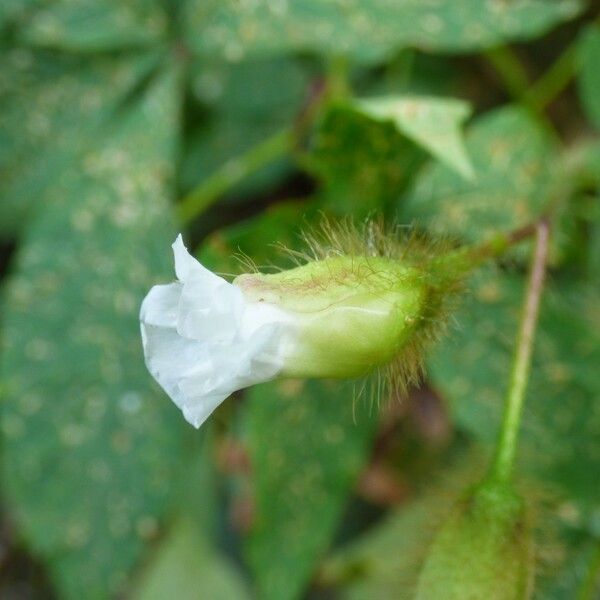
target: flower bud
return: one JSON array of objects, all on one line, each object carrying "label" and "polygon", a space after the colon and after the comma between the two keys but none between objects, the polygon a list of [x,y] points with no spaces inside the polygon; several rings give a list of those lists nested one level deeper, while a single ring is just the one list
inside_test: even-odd
[{"label": "flower bud", "polygon": [[419,271],[387,258],[349,257],[340,256],[309,263],[277,274],[244,274],[232,282],[240,288],[248,302],[277,306],[289,316],[286,344],[282,347],[283,365],[281,376],[301,377],[350,378],[361,376],[390,361],[398,354],[418,324],[423,311],[426,289]]},{"label": "flower bud", "polygon": [[420,575],[416,595],[416,600],[429,600],[433,598],[443,598],[447,600],[475,600],[492,598],[496,600],[523,600],[530,597],[533,577],[532,544],[522,501],[512,488],[496,482],[485,482],[470,493],[459,504],[441,529],[433,543]]},{"label": "flower bud", "polygon": [[432,288],[423,269],[402,257],[350,255],[338,254],[317,259],[290,270],[274,274],[243,274],[230,283],[206,269],[186,251],[180,235],[173,245],[178,282],[153,287],[142,304],[140,317],[145,360],[150,372],[183,412],[188,421],[198,427],[227,396],[244,387],[278,377],[310,377],[355,378],[395,361],[403,373],[414,373],[421,361],[414,351],[420,344],[416,331],[425,331],[432,320]]}]

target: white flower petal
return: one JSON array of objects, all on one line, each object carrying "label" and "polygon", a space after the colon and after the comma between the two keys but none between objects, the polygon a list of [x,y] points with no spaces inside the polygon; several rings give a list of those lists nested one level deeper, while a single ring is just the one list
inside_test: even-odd
[{"label": "white flower petal", "polygon": [[140,318],[142,322],[152,325],[164,327],[176,327],[178,319],[178,307],[181,294],[181,284],[177,283],[154,286],[150,291],[142,303],[140,314]]},{"label": "white flower petal", "polygon": [[190,423],[198,428],[217,406],[234,391],[275,377],[283,367],[283,347],[288,343],[290,316],[272,304],[246,302],[241,290],[205,268],[189,254],[179,236],[173,246],[178,283],[153,287],[142,303],[140,318],[145,360],[150,372],[179,408]]},{"label": "white flower petal", "polygon": [[242,292],[236,287],[211,273],[212,278],[216,278],[221,281],[216,282],[212,279],[196,277],[187,280],[184,284],[179,304],[177,327],[178,332],[183,336],[201,340],[209,340],[217,342],[231,342],[235,336],[244,302]]},{"label": "white flower petal", "polygon": [[220,278],[209,270],[202,266],[194,257],[190,255],[185,247],[181,234],[176,239],[172,246],[174,255],[176,275],[179,281],[184,282],[193,275],[197,275],[202,278],[203,276],[207,280],[215,279],[219,280]]}]

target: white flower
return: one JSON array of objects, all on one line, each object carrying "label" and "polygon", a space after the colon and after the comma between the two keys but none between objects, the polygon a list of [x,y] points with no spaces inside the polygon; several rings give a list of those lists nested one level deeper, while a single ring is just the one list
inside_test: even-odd
[{"label": "white flower", "polygon": [[200,426],[220,403],[236,390],[274,378],[283,369],[286,340],[289,335],[289,315],[272,304],[246,301],[241,289],[209,271],[187,252],[180,234],[173,245],[177,282],[153,287],[143,301],[140,313],[141,331],[146,364],[150,372],[184,414],[186,420],[196,427]]},{"label": "white flower", "polygon": [[426,303],[439,304],[423,270],[401,258],[337,254],[316,259],[296,268],[271,274],[254,273],[240,275],[231,284],[206,269],[186,251],[180,235],[173,245],[177,282],[153,287],[142,303],[140,318],[145,360],[150,372],[194,426],[199,427],[222,401],[236,390],[278,377],[356,378],[392,362],[401,365],[400,372],[412,380],[419,367],[422,343],[414,334],[420,332],[429,339],[432,333],[423,325],[435,321],[435,313],[426,309]]}]

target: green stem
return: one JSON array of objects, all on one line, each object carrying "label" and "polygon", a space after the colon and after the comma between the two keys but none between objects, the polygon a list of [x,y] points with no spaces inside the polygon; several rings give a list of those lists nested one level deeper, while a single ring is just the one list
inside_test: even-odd
[{"label": "green stem", "polygon": [[465,246],[449,252],[438,258],[432,266],[438,273],[451,272],[453,277],[462,274],[468,274],[488,260],[502,256],[509,249],[520,242],[530,238],[536,233],[538,223],[535,222],[509,232],[498,232],[490,239],[478,245],[472,246]]},{"label": "green stem", "polygon": [[564,50],[548,70],[538,79],[534,83],[523,97],[524,103],[536,113],[541,113],[568,85],[576,73],[578,68],[577,53],[577,41],[575,41]]},{"label": "green stem", "polygon": [[505,88],[508,93],[513,100],[520,101],[527,91],[529,86],[529,78],[521,62],[512,49],[506,46],[499,46],[485,51],[485,56],[500,77]]},{"label": "green stem", "polygon": [[328,60],[326,78],[327,95],[329,100],[334,100],[344,98],[351,94],[349,79],[350,65],[347,56],[343,55],[334,55]]},{"label": "green stem", "polygon": [[505,410],[498,441],[496,455],[492,466],[491,477],[497,481],[508,482],[511,477],[515,460],[518,436],[522,415],[524,401],[531,365],[531,359],[545,274],[548,251],[549,225],[547,220],[541,220],[537,226],[535,248],[531,266],[527,292],[525,298],[511,375],[506,398]]},{"label": "green stem", "polygon": [[566,88],[577,69],[577,40],[568,46],[548,70],[531,85],[527,74],[518,57],[509,47],[501,46],[487,51],[485,55],[500,77],[505,88],[512,100],[518,102],[534,115],[552,136],[558,139],[558,135],[553,123],[546,115],[544,109]]},{"label": "green stem", "polygon": [[222,196],[226,192],[253,172],[275,160],[288,154],[293,150],[294,136],[292,129],[285,129],[280,131],[253,147],[241,156],[230,160],[185,196],[177,208],[181,222],[186,225],[193,220]]}]

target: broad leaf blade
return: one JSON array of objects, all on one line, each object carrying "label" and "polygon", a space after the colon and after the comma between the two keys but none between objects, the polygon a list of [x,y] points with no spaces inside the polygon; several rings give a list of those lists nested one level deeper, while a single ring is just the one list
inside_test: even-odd
[{"label": "broad leaf blade", "polygon": [[352,486],[367,458],[377,418],[367,414],[368,408],[360,400],[354,408],[353,386],[314,381],[308,382],[288,381],[258,386],[251,389],[247,400],[246,423],[255,490],[255,522],[248,541],[248,558],[253,570],[260,598],[282,600],[299,597],[319,559],[331,542]]},{"label": "broad leaf blade", "polygon": [[411,177],[423,160],[425,153],[408,138],[400,133],[395,124],[388,120],[382,121],[376,120],[347,104],[336,104],[328,109],[319,123],[306,165],[321,182],[320,196],[327,210],[339,215],[346,215],[350,212],[357,219],[376,212],[385,214],[408,184]]},{"label": "broad leaf blade", "polygon": [[242,600],[248,596],[240,576],[229,563],[210,542],[193,520],[183,518],[175,524],[167,539],[163,541],[157,555],[149,566],[132,598],[134,600],[163,600],[171,597],[180,600]]},{"label": "broad leaf blade", "polygon": [[106,125],[118,105],[131,90],[157,63],[152,55],[118,61],[104,59],[84,60],[77,58],[15,48],[4,54],[0,60],[0,233],[13,234],[19,231],[38,206],[45,192],[66,168],[73,165],[86,146],[97,137],[100,128]]},{"label": "broad leaf blade", "polygon": [[516,108],[508,107],[487,114],[476,122],[467,132],[466,141],[467,152],[472,158],[475,174],[473,180],[466,180],[443,165],[429,165],[418,177],[412,191],[398,209],[403,220],[413,220],[440,235],[450,235],[471,242],[485,239],[499,230],[510,230],[535,220],[561,193],[560,170],[557,165],[554,145],[544,129],[525,112]]},{"label": "broad leaf blade", "polygon": [[186,25],[190,44],[202,52],[209,54],[222,53],[233,61],[253,53],[272,54],[293,50],[300,50],[334,55],[347,54],[361,60],[377,62],[399,48],[414,47],[429,51],[460,52],[479,50],[511,40],[532,38],[540,35],[562,21],[574,17],[581,9],[581,3],[575,0],[514,0],[510,2],[473,0],[438,0],[433,3],[420,0],[368,0],[300,0],[278,3],[241,3],[235,0],[194,0],[187,3]]},{"label": "broad leaf blade", "polygon": [[441,161],[467,179],[472,179],[474,175],[473,167],[463,143],[461,127],[472,111],[466,102],[453,99],[426,97],[383,97],[359,101],[353,103],[357,110],[374,119],[393,122],[398,131],[429,152]]},{"label": "broad leaf blade", "polygon": [[67,0],[55,0],[34,13],[24,26],[20,28],[19,39],[29,45],[72,51],[89,52],[145,47],[162,40],[167,28],[167,17],[157,0],[131,0],[127,2],[116,0],[81,0],[74,2]]},{"label": "broad leaf blade", "polygon": [[12,24],[19,21],[20,18],[29,10],[39,4],[40,4],[41,0],[4,0],[0,5],[0,29],[8,24]]},{"label": "broad leaf blade", "polygon": [[[235,174],[239,167],[239,158],[276,133],[290,126],[299,112],[308,87],[308,74],[299,62],[286,57],[265,60],[253,60],[231,64],[220,61],[198,61],[191,82],[195,98],[204,108],[199,124],[190,131],[190,139],[185,149],[181,184],[185,191],[199,184],[216,171],[226,169]],[[290,170],[289,161],[279,159],[253,173],[229,192],[228,196],[246,196],[278,183]]]},{"label": "broad leaf blade", "polygon": [[151,284],[169,277],[171,270],[168,248],[174,234],[168,203],[177,135],[179,88],[174,74],[166,74],[152,84],[124,116],[97,141],[45,196],[45,208],[30,227],[7,290],[2,373],[7,388],[1,421],[5,437],[2,480],[10,508],[27,544],[48,563],[53,580],[63,598],[106,597],[121,585],[149,537],[155,534],[181,458],[183,423],[169,401],[157,390],[143,364],[138,321],[139,303]]}]

